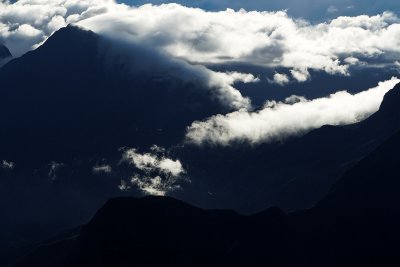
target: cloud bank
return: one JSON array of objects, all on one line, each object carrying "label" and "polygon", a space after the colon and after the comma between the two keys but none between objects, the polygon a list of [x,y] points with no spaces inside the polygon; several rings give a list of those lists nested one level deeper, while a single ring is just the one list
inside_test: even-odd
[{"label": "cloud bank", "polygon": [[150,148],[150,152],[146,153],[140,153],[135,149],[129,149],[124,152],[123,157],[123,161],[127,162],[136,168],[136,169],[129,181],[122,181],[120,187],[121,190],[127,190],[134,186],[146,194],[153,195],[163,196],[180,188],[180,183],[188,179],[184,177],[185,171],[180,161],[181,160],[174,160],[166,156],[166,149],[154,145]]},{"label": "cloud bank", "polygon": [[[333,74],[348,75],[350,66],[371,61],[379,60],[386,64],[394,64],[394,58],[400,57],[400,20],[396,14],[388,12],[373,16],[339,17],[328,22],[314,24],[304,20],[290,18],[285,11],[274,12],[236,11],[229,9],[225,11],[215,12],[173,4],[153,5],[149,4],[138,7],[133,7],[108,0],[52,0],[48,1],[40,0],[31,1],[21,0],[14,3],[0,1],[0,37],[10,48],[15,55],[19,55],[39,45],[56,30],[71,22],[102,34],[117,35],[162,51],[173,57],[200,64],[221,64],[244,63],[272,68],[283,67],[292,70],[287,73],[293,81],[306,81],[309,77],[308,69],[318,70]],[[351,58],[360,60],[347,60]]]},{"label": "cloud bank", "polygon": [[195,122],[188,128],[186,136],[187,141],[199,145],[206,143],[224,145],[228,145],[234,142],[246,142],[252,144],[267,142],[284,139],[288,137],[302,134],[325,125],[344,125],[358,122],[377,112],[385,94],[400,82],[399,78],[393,78],[390,80],[380,82],[378,86],[362,92],[353,95],[345,91],[341,91],[324,98],[320,98],[312,100],[308,100],[302,97],[294,96],[289,98],[284,102],[280,102],[270,101],[265,104],[264,108],[256,112],[249,112],[245,110],[241,110],[225,115],[217,115],[212,117],[205,121],[199,122]]},{"label": "cloud bank", "polygon": [[[189,8],[175,4],[157,6],[147,5],[136,8],[128,8],[104,13],[79,22],[78,24],[101,33],[109,33],[116,32],[159,49],[174,57],[201,64],[220,64],[243,63],[274,68],[281,67],[291,69],[289,73],[292,79],[299,82],[308,81],[310,69],[323,71],[332,74],[348,75],[352,63],[345,59],[351,58],[359,58],[365,61],[379,58],[383,60],[385,54],[393,53],[400,54],[398,39],[400,32],[399,18],[395,14],[388,12],[374,16],[340,17],[328,22],[316,24],[311,24],[307,21],[290,18],[286,12],[252,12],[228,10],[220,12],[209,12],[199,9]],[[393,64],[393,58],[389,58],[387,63]]]}]

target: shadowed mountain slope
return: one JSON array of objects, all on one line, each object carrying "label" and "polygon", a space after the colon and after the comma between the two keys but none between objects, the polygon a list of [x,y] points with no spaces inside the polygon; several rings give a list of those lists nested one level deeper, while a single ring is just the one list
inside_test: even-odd
[{"label": "shadowed mountain slope", "polygon": [[10,52],[6,46],[0,43],[0,61],[2,61],[2,60],[13,56],[11,54]]},{"label": "shadowed mountain slope", "polygon": [[12,55],[6,46],[0,43],[0,67],[1,67],[5,64],[10,60],[12,59]]},{"label": "shadowed mountain slope", "polygon": [[49,233],[53,234],[63,228],[72,226],[87,220],[106,199],[125,194],[118,189],[121,178],[128,175],[122,171],[114,176],[94,174],[92,168],[105,158],[116,164],[121,160],[120,147],[148,148],[152,145],[168,146],[182,139],[186,126],[194,120],[201,119],[226,110],[201,83],[182,79],[174,66],[167,65],[164,59],[143,47],[119,43],[73,26],[68,26],[55,33],[39,48],[9,62],[0,69],[0,123],[2,127],[0,134],[0,161],[13,162],[14,169],[0,168],[0,201],[7,204],[0,207],[3,219],[0,223],[0,250],[9,242],[23,244],[42,238]]},{"label": "shadowed mountain slope", "polygon": [[5,127],[0,136],[1,156],[25,164],[38,165],[54,160],[70,160],[79,156],[90,156],[115,150],[122,146],[149,146],[153,144],[165,145],[177,143],[182,137],[185,127],[195,119],[200,119],[223,110],[219,104],[212,100],[209,90],[202,88],[201,84],[186,82],[174,73],[173,68],[151,68],[146,65],[162,64],[162,59],[138,46],[129,46],[107,40],[89,31],[82,30],[73,26],[68,26],[55,33],[43,45],[21,57],[10,62],[0,71],[1,90],[0,95],[1,110],[0,121]]},{"label": "shadowed mountain slope", "polygon": [[400,178],[398,174],[400,170],[400,133],[398,133],[350,170],[335,186],[329,196],[322,200],[315,208],[286,215],[278,209],[270,209],[252,216],[242,216],[230,211],[208,211],[196,208],[174,199],[150,197],[142,199],[124,198],[110,200],[83,229],[79,236],[66,245],[66,240],[57,243],[40,246],[16,266],[109,266],[157,266],[162,265],[185,266],[374,266],[396,266],[400,263],[399,248],[400,232],[398,228],[400,221]]}]

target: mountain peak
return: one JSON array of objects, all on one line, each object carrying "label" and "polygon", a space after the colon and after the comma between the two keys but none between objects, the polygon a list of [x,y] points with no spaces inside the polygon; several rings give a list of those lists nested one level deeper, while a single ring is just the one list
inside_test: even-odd
[{"label": "mountain peak", "polygon": [[93,32],[80,27],[69,24],[69,25],[56,31],[47,41],[45,44],[54,43],[56,43],[60,45],[65,46],[65,44],[69,44],[69,45],[77,43],[81,44],[88,41],[92,39],[97,39],[97,35]]},{"label": "mountain peak", "polygon": [[2,60],[7,58],[12,57],[12,55],[7,47],[1,43],[0,44],[0,61],[2,61]]},{"label": "mountain peak", "polygon": [[393,134],[398,130],[398,126],[400,122],[399,107],[398,105],[400,101],[400,82],[391,90],[385,95],[380,107],[378,111],[369,118],[361,123],[361,125],[365,125],[370,128],[375,129],[372,133],[376,136],[384,135],[386,139]]},{"label": "mountain peak", "polygon": [[[400,83],[398,83],[395,87],[386,94],[382,102],[380,109],[381,112],[386,113],[390,113],[397,110],[399,101],[400,101]],[[396,113],[392,115],[397,115],[397,112],[394,112]]]}]

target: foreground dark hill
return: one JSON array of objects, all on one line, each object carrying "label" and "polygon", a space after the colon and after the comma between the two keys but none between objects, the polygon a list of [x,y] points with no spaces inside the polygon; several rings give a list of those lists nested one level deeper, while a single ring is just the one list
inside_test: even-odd
[{"label": "foreground dark hill", "polygon": [[270,209],[252,216],[242,216],[230,211],[208,211],[196,208],[174,199],[149,197],[144,199],[124,198],[110,200],[83,229],[78,237],[40,246],[35,249],[18,264],[12,266],[157,266],[161,265],[184,266],[386,266],[398,266],[400,259],[399,251],[400,231],[398,227],[400,220],[400,144],[400,133],[398,133],[350,170],[335,186],[330,194],[312,209],[286,215],[278,209]]},{"label": "foreground dark hill", "polygon": [[292,215],[293,222],[296,226],[294,233],[298,237],[294,247],[305,248],[299,251],[299,255],[314,255],[309,258],[300,256],[305,263],[304,265],[317,263],[321,266],[333,265],[331,266],[397,266],[400,262],[399,248],[400,230],[398,226],[400,222],[400,133],[397,133],[376,150],[345,174],[333,188],[330,194],[311,210],[297,213]]},{"label": "foreground dark hill", "polygon": [[16,265],[10,263],[10,266],[158,266],[216,266],[235,265],[246,266],[257,265],[261,259],[266,259],[270,262],[281,262],[288,249],[287,234],[287,217],[281,210],[273,208],[262,213],[251,216],[243,216],[228,210],[205,210],[194,207],[172,198],[147,197],[142,199],[130,198],[119,198],[108,201],[104,207],[100,209],[88,225],[84,227],[79,236],[75,236],[34,247],[15,254],[21,257]]}]

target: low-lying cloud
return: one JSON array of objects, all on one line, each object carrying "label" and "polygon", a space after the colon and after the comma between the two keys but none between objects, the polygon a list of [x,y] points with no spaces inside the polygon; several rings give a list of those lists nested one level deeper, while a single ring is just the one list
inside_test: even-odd
[{"label": "low-lying cloud", "polygon": [[176,159],[175,160],[168,157],[165,149],[157,146],[152,146],[149,153],[140,153],[135,149],[128,149],[124,151],[123,157],[123,161],[127,162],[136,168],[129,181],[121,180],[120,189],[123,190],[127,190],[132,187],[136,187],[145,194],[163,196],[176,190],[181,188],[181,183],[188,180],[184,177],[185,171],[180,160]]},{"label": "low-lying cloud", "polygon": [[188,128],[186,136],[186,141],[199,145],[206,143],[211,144],[228,145],[234,142],[244,142],[252,144],[281,140],[291,136],[301,135],[313,129],[318,128],[324,125],[343,125],[355,123],[363,120],[377,111],[382,101],[385,94],[400,82],[399,78],[393,78],[390,80],[380,82],[378,86],[362,92],[353,95],[345,91],[340,91],[327,97],[309,100],[302,97],[294,96],[289,98],[284,102],[268,101],[261,110],[254,112],[249,112],[246,110],[241,110],[225,115],[217,115],[210,118],[205,121],[195,122]]}]

